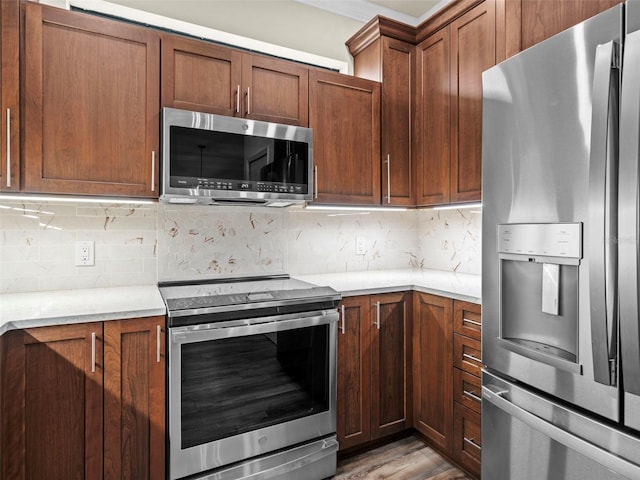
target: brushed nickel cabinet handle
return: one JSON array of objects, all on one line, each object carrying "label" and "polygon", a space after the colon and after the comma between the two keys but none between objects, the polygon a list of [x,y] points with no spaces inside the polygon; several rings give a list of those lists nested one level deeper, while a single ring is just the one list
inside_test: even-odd
[{"label": "brushed nickel cabinet handle", "polygon": [[156,161],[155,156],[155,151],[152,151],[151,164],[151,191],[154,192],[155,190],[155,165]]},{"label": "brushed nickel cabinet handle", "polygon": [[390,153],[389,155],[388,153],[386,162],[387,164],[387,203],[391,205],[391,193],[390,172]]},{"label": "brushed nickel cabinet handle", "polygon": [[92,332],[91,337],[91,371],[92,373],[96,371],[96,332]]},{"label": "brushed nickel cabinet handle", "polygon": [[157,325],[157,336],[156,341],[157,339],[156,359],[157,363],[160,363],[161,359],[161,330],[162,330],[160,325]]},{"label": "brushed nickel cabinet handle", "polygon": [[464,353],[463,354],[463,358],[465,358],[481,365],[482,365],[482,361],[476,357],[472,355]]},{"label": "brushed nickel cabinet handle", "polygon": [[466,318],[463,318],[463,323],[468,323],[477,326],[482,326],[481,322],[474,321]]},{"label": "brushed nickel cabinet handle", "polygon": [[341,332],[344,336],[345,332],[345,324],[346,320],[345,315],[345,308],[344,303],[341,307],[341,318],[342,322],[341,327]]},{"label": "brushed nickel cabinet handle", "polygon": [[241,93],[240,86],[238,83],[236,93],[236,113],[240,114],[240,97]]},{"label": "brushed nickel cabinet handle", "polygon": [[470,439],[466,437],[463,437],[464,442],[474,447],[479,450],[481,450],[481,445],[477,444],[473,438]]},{"label": "brushed nickel cabinet handle", "polygon": [[250,97],[250,87],[247,87],[247,113],[245,114],[249,115],[251,114],[250,109],[251,102]]},{"label": "brushed nickel cabinet handle", "polygon": [[469,391],[465,390],[463,390],[463,395],[468,397],[478,402],[481,402],[481,398],[475,394]]},{"label": "brushed nickel cabinet handle", "polygon": [[381,309],[379,300],[376,304],[377,308],[376,315],[376,320],[375,324],[376,324],[378,330],[380,330],[380,313]]},{"label": "brushed nickel cabinet handle", "polygon": [[10,139],[11,127],[10,110],[11,109],[7,108],[6,115],[6,178],[6,186],[11,188],[11,137]]}]

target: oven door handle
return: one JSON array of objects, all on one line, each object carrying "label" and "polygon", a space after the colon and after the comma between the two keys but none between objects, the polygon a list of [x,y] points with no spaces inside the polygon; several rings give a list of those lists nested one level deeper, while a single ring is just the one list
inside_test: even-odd
[{"label": "oven door handle", "polygon": [[175,344],[183,344],[258,334],[263,334],[308,327],[324,325],[335,323],[337,324],[339,316],[337,310],[315,315],[307,316],[303,316],[297,315],[292,318],[273,317],[273,321],[260,322],[256,320],[252,324],[217,326],[214,324],[170,328],[171,336],[171,342]]}]

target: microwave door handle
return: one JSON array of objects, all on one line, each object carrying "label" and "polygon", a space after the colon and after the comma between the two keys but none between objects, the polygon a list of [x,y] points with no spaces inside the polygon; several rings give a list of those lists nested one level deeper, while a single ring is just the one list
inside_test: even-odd
[{"label": "microwave door handle", "polygon": [[640,148],[638,136],[640,129],[640,67],[640,32],[637,31],[626,35],[624,51],[625,70],[622,85],[621,95],[619,205],[619,256],[625,260],[619,265],[619,293],[621,354],[624,359],[624,390],[640,396],[640,333],[638,300],[639,296],[638,261],[638,214],[639,176],[638,163],[640,156]]},{"label": "microwave door handle", "polygon": [[591,329],[593,349],[594,381],[607,385],[616,385],[615,365],[617,354],[616,270],[616,249],[617,227],[614,213],[617,209],[617,175],[616,154],[617,144],[614,135],[617,130],[617,90],[619,70],[617,66],[618,45],[612,41],[597,46],[594,69],[590,159],[589,166],[589,243],[589,290]]}]

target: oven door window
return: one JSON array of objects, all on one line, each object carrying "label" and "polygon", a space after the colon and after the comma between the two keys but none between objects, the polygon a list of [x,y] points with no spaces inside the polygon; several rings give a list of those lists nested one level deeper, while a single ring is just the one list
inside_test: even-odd
[{"label": "oven door window", "polygon": [[182,448],[188,448],[276,424],[320,413],[329,409],[329,325],[315,326],[262,334],[234,337],[182,345],[181,360],[181,426]]}]

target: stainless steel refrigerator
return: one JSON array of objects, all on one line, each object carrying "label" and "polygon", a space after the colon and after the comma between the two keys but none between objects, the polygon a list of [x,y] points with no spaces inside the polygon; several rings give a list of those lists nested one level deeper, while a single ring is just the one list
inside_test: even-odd
[{"label": "stainless steel refrigerator", "polygon": [[545,41],[484,72],[483,78],[483,201],[482,314],[483,318],[482,475],[484,480],[599,479],[640,479],[640,385],[639,266],[640,36],[640,3],[630,0]]}]

